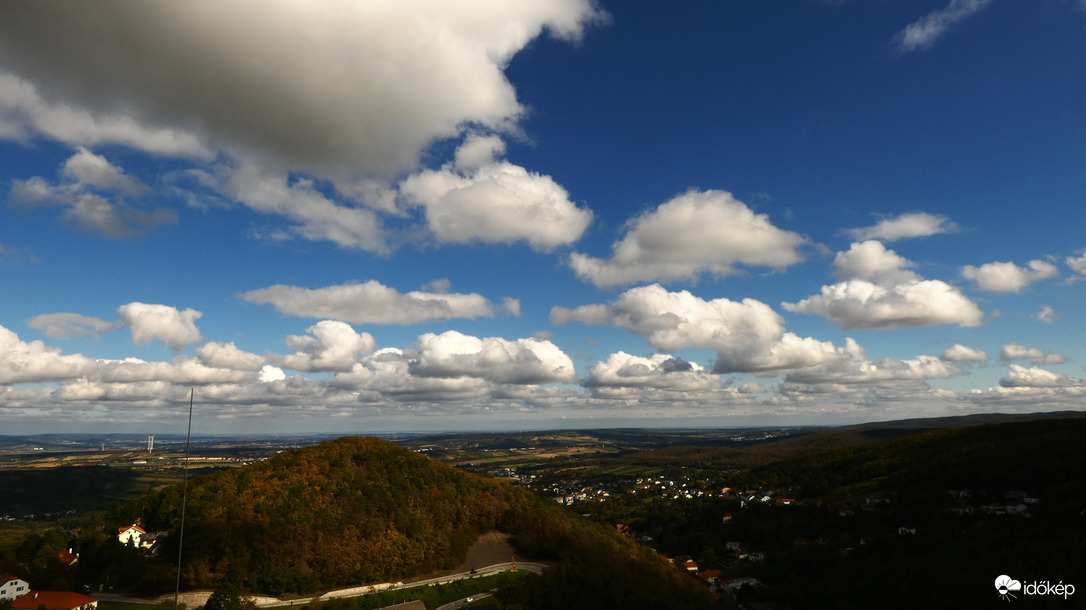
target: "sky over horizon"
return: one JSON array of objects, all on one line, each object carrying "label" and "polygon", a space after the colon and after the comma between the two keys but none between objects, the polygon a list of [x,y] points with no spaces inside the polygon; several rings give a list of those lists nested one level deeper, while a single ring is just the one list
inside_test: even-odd
[{"label": "sky over horizon", "polygon": [[345,0],[152,3],[122,0],[81,3],[19,0],[0,4],[0,395],[1,432],[181,432],[194,393],[194,433],[373,432],[637,426],[694,427],[829,425],[919,417],[1083,409],[1086,390],[1083,299],[1086,266],[1086,2],[1001,0],[720,2],[440,1],[369,2]]}]

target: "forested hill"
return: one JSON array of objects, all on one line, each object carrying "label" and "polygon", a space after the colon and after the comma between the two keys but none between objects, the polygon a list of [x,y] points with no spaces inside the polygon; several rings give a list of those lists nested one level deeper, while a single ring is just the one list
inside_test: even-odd
[{"label": "forested hill", "polygon": [[[669,600],[684,599],[684,607],[697,608],[707,599],[699,584],[647,550],[521,489],[466,473],[381,439],[350,437],[283,453],[262,463],[194,478],[188,487],[182,579],[187,588],[211,587],[223,579],[259,594],[310,593],[346,586],[400,580],[457,566],[478,535],[491,529],[510,533],[519,551],[533,558],[555,561],[557,567],[529,593],[541,601],[553,596],[558,608],[562,599],[614,603],[617,596],[631,600],[627,607],[665,607]],[[108,520],[119,525],[141,519],[146,530],[171,532],[156,561],[150,559],[141,576],[144,583],[162,582],[163,588],[172,588],[173,576],[168,563],[177,557],[176,535],[180,519],[181,485],[143,496],[112,511]]]},{"label": "forested hill", "polygon": [[[344,438],[305,449],[285,452],[265,462],[193,479],[188,490],[184,579],[193,586],[208,586],[223,577],[263,592],[312,591],[333,586],[400,579],[413,574],[452,567],[480,532],[498,527],[513,503],[524,501],[515,491],[446,467],[396,445],[374,438]],[[121,522],[141,518],[146,530],[174,530],[179,520],[181,490],[175,487],[134,500],[122,509]]]}]

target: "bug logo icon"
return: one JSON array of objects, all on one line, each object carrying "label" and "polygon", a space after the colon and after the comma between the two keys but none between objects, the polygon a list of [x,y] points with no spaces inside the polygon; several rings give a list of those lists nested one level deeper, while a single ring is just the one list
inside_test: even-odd
[{"label": "bug logo icon", "polygon": [[1001,575],[995,579],[995,587],[999,596],[1004,600],[1009,602],[1011,598],[1015,598],[1014,592],[1021,591],[1022,587],[1021,582],[1006,575]]}]

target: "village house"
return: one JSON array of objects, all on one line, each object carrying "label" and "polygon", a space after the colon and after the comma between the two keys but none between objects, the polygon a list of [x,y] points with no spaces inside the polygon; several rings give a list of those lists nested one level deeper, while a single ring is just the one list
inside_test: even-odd
[{"label": "village house", "polygon": [[128,526],[119,528],[118,539],[123,545],[138,547],[141,545],[142,538],[147,532],[137,524],[133,524]]},{"label": "village house", "polygon": [[49,591],[32,591],[10,602],[12,610],[39,610],[43,608],[47,610],[93,610],[97,608],[98,599],[92,597],[73,592]]},{"label": "village house", "polygon": [[722,576],[722,571],[717,569],[700,572],[697,574],[698,578],[709,584],[714,584],[720,580]]},{"label": "village house", "polygon": [[30,590],[29,584],[25,581],[13,575],[5,575],[0,578],[0,601],[7,600],[12,600],[25,594]]}]

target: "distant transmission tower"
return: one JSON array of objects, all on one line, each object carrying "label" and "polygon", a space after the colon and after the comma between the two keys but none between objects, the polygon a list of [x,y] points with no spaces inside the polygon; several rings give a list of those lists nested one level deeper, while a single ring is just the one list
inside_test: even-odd
[{"label": "distant transmission tower", "polygon": [[153,453],[154,443],[154,435],[150,435],[148,436],[147,445],[147,450],[148,454]]}]

